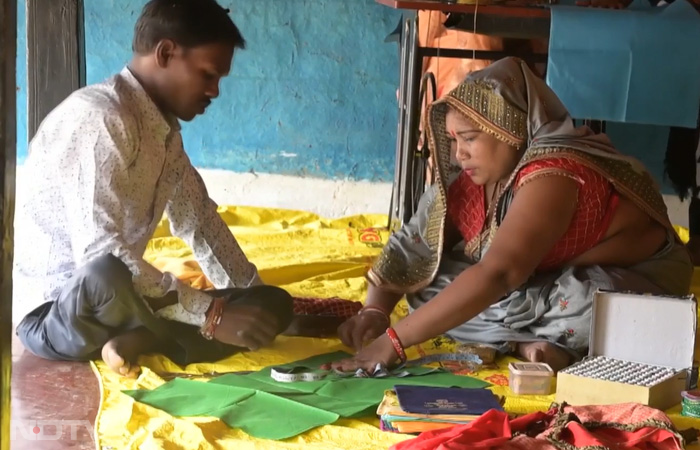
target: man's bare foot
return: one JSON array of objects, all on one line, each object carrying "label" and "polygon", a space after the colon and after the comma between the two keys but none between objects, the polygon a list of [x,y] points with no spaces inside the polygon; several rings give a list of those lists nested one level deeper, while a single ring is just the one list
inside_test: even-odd
[{"label": "man's bare foot", "polygon": [[156,339],[151,332],[144,328],[139,328],[127,332],[111,339],[103,346],[101,354],[104,361],[113,371],[123,376],[130,378],[137,378],[140,372],[140,368],[136,363],[138,356],[155,348]]},{"label": "man's bare foot", "polygon": [[517,349],[517,353],[526,360],[532,362],[541,362],[546,363],[556,372],[570,365],[572,361],[572,356],[564,350],[551,343],[542,341],[536,342],[519,343]]}]

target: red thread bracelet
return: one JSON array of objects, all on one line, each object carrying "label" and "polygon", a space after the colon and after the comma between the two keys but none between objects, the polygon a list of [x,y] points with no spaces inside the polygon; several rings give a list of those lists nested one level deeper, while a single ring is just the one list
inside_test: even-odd
[{"label": "red thread bracelet", "polygon": [[215,331],[218,325],[220,324],[224,309],[227,302],[225,298],[214,298],[206,316],[205,323],[200,330],[200,334],[207,340],[213,340]]},{"label": "red thread bracelet", "polygon": [[396,351],[402,364],[406,362],[407,360],[406,354],[402,344],[394,329],[390,327],[386,331],[387,335],[391,341],[395,351]]}]

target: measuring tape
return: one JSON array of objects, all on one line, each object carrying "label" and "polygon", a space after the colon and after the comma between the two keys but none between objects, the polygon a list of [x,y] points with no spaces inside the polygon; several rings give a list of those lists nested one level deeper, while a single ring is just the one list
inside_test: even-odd
[{"label": "measuring tape", "polygon": [[271,368],[271,376],[275,381],[282,382],[293,382],[304,381],[308,382],[313,381],[320,381],[330,372],[322,370],[314,370],[307,367],[297,366],[289,368],[279,367],[275,367]]},{"label": "measuring tape", "polygon": [[[341,378],[379,378],[394,377],[401,378],[413,375],[405,368],[420,366],[440,362],[465,362],[477,364],[482,364],[482,360],[478,356],[473,354],[451,353],[430,355],[409,361],[393,369],[388,369],[379,363],[371,374],[362,369],[352,372],[343,372],[335,370],[314,370],[308,367],[298,366],[289,368],[279,367],[275,367],[271,368],[271,376],[275,381],[282,382],[320,381],[330,374],[333,374]],[[435,368],[434,371],[439,371],[439,368]]]}]

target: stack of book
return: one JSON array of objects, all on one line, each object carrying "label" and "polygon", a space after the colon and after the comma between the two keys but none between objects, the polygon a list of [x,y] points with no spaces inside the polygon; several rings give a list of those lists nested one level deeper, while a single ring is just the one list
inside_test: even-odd
[{"label": "stack of book", "polygon": [[486,412],[492,409],[502,410],[501,399],[487,389],[446,388],[405,385],[398,385],[392,390],[385,391],[384,397],[377,410],[381,427],[385,431],[413,434],[450,427],[455,425],[468,423],[476,419]]}]

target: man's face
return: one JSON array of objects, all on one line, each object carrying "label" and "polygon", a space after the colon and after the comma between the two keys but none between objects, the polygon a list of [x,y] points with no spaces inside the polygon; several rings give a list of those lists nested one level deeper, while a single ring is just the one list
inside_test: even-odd
[{"label": "man's face", "polygon": [[233,56],[234,48],[230,45],[222,43],[212,43],[192,48],[186,48],[179,46],[174,46],[163,60],[159,64],[162,69],[162,84],[165,97],[161,99],[162,103],[181,120],[189,121],[199,114],[203,114],[213,99],[219,96],[219,83],[222,77],[227,76],[230,72]]}]

